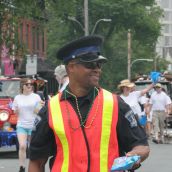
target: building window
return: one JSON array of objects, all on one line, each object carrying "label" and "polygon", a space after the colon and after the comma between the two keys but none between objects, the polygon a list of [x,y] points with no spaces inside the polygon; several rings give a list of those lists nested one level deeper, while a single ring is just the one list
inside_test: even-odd
[{"label": "building window", "polygon": [[169,36],[169,46],[172,47],[172,36]]},{"label": "building window", "polygon": [[35,46],[35,40],[36,30],[34,26],[32,28],[32,46],[33,52],[34,54],[36,49]]},{"label": "building window", "polygon": [[36,35],[36,42],[37,50],[39,50],[39,28],[37,28]]},{"label": "building window", "polygon": [[45,50],[44,37],[44,29],[42,32],[42,52],[46,51]]},{"label": "building window", "polygon": [[172,24],[169,25],[170,31],[171,36],[172,34]]},{"label": "building window", "polygon": [[170,17],[170,13],[167,11],[165,11],[164,14],[164,19],[165,21],[169,21]]},{"label": "building window", "polygon": [[169,33],[170,31],[170,25],[166,24],[165,24],[163,28],[164,32],[165,33]]},{"label": "building window", "polygon": [[26,46],[28,49],[29,45],[29,24],[27,24],[26,27]]},{"label": "building window", "polygon": [[170,44],[170,40],[168,36],[165,36],[164,39],[164,44],[165,46],[169,46]]},{"label": "building window", "polygon": [[161,4],[163,8],[169,8],[170,6],[170,0],[161,0]]},{"label": "building window", "polygon": [[172,36],[165,36],[164,39],[164,45],[168,47],[172,47]]},{"label": "building window", "polygon": [[21,23],[19,27],[19,41],[21,45],[23,42],[23,23]]}]

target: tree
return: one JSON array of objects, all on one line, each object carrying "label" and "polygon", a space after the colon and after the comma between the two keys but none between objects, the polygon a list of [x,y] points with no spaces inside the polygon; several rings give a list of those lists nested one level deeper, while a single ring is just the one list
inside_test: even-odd
[{"label": "tree", "polygon": [[40,0],[32,1],[34,0],[1,0],[0,3],[0,48],[3,44],[4,45],[10,49],[9,55],[10,54],[12,54],[17,56],[18,53],[22,51],[22,54],[26,53],[27,50],[26,49],[24,44],[19,42],[18,37],[18,29],[20,21],[25,18],[28,19],[36,20],[41,24],[43,24],[42,19],[44,19],[45,15],[44,17],[42,11],[42,6],[40,6]]},{"label": "tree", "polygon": [[[109,18],[113,21],[108,23],[100,22],[95,29],[95,34],[103,35],[105,39],[103,53],[107,57],[109,58],[109,62],[104,66],[104,73],[101,82],[102,85],[111,90],[114,90],[119,81],[127,77],[127,30],[130,29],[132,34],[132,60],[139,58],[156,58],[155,50],[155,46],[160,33],[161,26],[159,22],[162,12],[160,8],[155,5],[155,0],[149,0],[145,1],[141,0],[96,0],[92,1],[89,1],[89,32],[91,32],[94,27],[96,22],[101,18]],[[47,49],[48,55],[46,57],[55,63],[59,64],[60,62],[56,60],[56,55],[57,49],[67,42],[77,38],[83,36],[84,32],[78,23],[70,20],[69,17],[74,17],[82,26],[84,23],[84,0],[50,0],[52,1],[44,0],[39,0],[35,1],[27,0],[20,1],[14,0],[15,6],[22,10],[17,16],[37,16],[39,19],[42,14],[46,15],[47,21],[46,19],[47,36],[48,40]],[[132,72],[132,77],[141,69],[147,72],[151,71],[153,68],[145,63],[133,65]],[[28,12],[26,14],[22,12],[23,9]],[[25,2],[28,5],[24,5]]]},{"label": "tree", "polygon": [[[104,69],[104,73],[101,82],[102,85],[111,90],[114,90],[119,81],[127,77],[127,30],[131,28],[132,36],[132,60],[139,58],[153,58],[156,56],[155,52],[155,48],[156,42],[160,33],[161,26],[159,22],[159,19],[162,14],[162,12],[160,8],[155,5],[155,0],[149,0],[145,1],[139,0],[97,0],[89,1],[89,23],[90,33],[97,20],[101,18],[108,18],[112,19],[112,22],[107,24],[101,22],[96,26],[95,34],[99,34],[105,37],[104,51],[104,55],[109,58],[109,62],[105,65]],[[73,16],[79,22],[83,25],[84,21],[84,15],[83,0],[73,0],[69,1],[65,0],[60,0],[56,1],[50,1],[48,10],[49,16],[49,21],[51,21],[50,29],[48,35],[49,40],[48,45],[48,49],[49,57],[53,59],[55,58],[55,54],[58,48],[66,42],[72,40],[76,38],[84,35],[84,33],[80,26],[75,22],[68,19],[69,16]],[[152,70],[152,66],[143,63],[133,66],[132,73],[132,77],[136,73],[141,69],[144,71],[149,72]]]}]

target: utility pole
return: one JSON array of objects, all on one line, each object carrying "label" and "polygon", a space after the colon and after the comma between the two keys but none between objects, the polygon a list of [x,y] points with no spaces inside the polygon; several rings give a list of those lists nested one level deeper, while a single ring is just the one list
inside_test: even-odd
[{"label": "utility pole", "polygon": [[131,80],[131,31],[132,30],[128,29],[128,35],[127,33],[128,41],[128,79]]},{"label": "utility pole", "polygon": [[157,69],[157,55],[154,59],[154,71],[158,70]]},{"label": "utility pole", "polygon": [[84,25],[85,33],[84,31],[86,37],[87,36],[89,35],[89,24],[88,11],[88,0],[84,0]]}]

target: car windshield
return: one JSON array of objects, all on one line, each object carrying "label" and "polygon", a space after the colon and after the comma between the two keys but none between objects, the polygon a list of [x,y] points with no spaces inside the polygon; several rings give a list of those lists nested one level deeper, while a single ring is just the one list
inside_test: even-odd
[{"label": "car windshield", "polygon": [[0,97],[9,97],[13,98],[18,94],[20,93],[20,81],[18,80],[0,80]]}]

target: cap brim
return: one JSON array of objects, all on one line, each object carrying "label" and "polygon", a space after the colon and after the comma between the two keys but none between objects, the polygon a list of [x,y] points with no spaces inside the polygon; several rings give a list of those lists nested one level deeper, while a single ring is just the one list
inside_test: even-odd
[{"label": "cap brim", "polygon": [[104,57],[100,55],[98,55],[97,58],[89,59],[84,59],[80,58],[79,60],[82,62],[86,62],[84,63],[91,62],[99,62],[106,63],[108,61],[107,58]]},{"label": "cap brim", "polygon": [[160,86],[155,86],[155,88],[163,88]]}]

